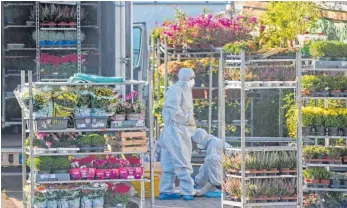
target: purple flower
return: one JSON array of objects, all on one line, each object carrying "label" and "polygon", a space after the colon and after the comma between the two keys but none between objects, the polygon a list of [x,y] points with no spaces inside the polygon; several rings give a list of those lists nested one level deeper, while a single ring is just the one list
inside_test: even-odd
[{"label": "purple flower", "polygon": [[39,140],[43,140],[44,138],[45,137],[49,134],[46,133],[38,133],[37,137],[38,137]]}]

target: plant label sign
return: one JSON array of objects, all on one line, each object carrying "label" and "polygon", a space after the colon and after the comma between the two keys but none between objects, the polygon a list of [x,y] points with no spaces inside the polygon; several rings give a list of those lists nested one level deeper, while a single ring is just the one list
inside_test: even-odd
[{"label": "plant label sign", "polygon": [[86,126],[86,124],[77,124],[77,128],[85,128]]},{"label": "plant label sign", "polygon": [[347,62],[341,62],[342,67],[343,66],[347,66]]},{"label": "plant label sign", "polygon": [[112,121],[113,127],[122,127],[123,122],[121,121]]},{"label": "plant label sign", "polygon": [[92,124],[92,127],[95,128],[102,127],[106,127],[106,125],[103,121],[99,121],[97,122]]},{"label": "plant label sign", "polygon": [[141,127],[145,125],[145,124],[144,120],[138,120],[136,123],[137,128],[138,127]]}]

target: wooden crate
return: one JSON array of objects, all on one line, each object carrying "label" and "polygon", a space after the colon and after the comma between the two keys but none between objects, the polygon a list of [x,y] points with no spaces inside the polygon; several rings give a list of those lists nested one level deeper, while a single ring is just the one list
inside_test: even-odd
[{"label": "wooden crate", "polygon": [[147,150],[147,143],[146,132],[121,132],[114,136],[108,136],[107,139],[108,149],[113,152],[146,152]]}]

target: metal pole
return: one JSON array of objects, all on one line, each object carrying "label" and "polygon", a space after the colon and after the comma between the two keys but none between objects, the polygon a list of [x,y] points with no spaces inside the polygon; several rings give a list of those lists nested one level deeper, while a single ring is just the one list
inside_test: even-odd
[{"label": "metal pole", "polygon": [[[250,117],[251,121],[251,137],[254,137],[254,98],[251,98],[251,119]],[[254,90],[250,91],[253,92],[253,91]],[[253,146],[253,143],[252,144]]]},{"label": "metal pole", "polygon": [[208,126],[208,130],[209,134],[211,134],[212,126],[212,93],[213,81],[212,77],[213,73],[212,75],[213,61],[212,61],[213,56],[211,55],[210,59],[209,72],[210,73],[209,76],[209,106],[208,123],[209,121]]},{"label": "metal pole", "polygon": [[[101,32],[101,3],[99,2],[97,2],[97,24],[99,37],[98,42],[98,52],[101,52],[101,34],[100,36]],[[98,58],[99,62],[99,66],[98,75],[102,76],[102,53],[99,53]],[[114,75],[116,74],[111,74]]]},{"label": "metal pole", "polygon": [[[219,62],[218,77],[218,120],[219,132],[218,137],[222,140],[223,150],[225,150],[225,99],[224,80],[223,74],[224,70],[224,57],[223,49],[221,49],[220,52]],[[221,207],[223,207],[224,193],[223,189],[222,191],[221,197]],[[224,168],[223,166],[222,177],[224,183]]]},{"label": "metal pole", "polygon": [[161,57],[160,52],[160,40],[158,39],[156,44],[156,48],[157,52],[156,51],[157,64],[156,68],[157,72],[157,92],[158,90],[157,95],[157,101],[159,101],[161,96],[160,91],[160,77],[159,68],[161,63],[159,62],[161,62],[160,57]]},{"label": "metal pole", "polygon": [[[140,208],[143,208],[145,204],[145,199],[144,201],[145,195],[145,189],[144,182],[143,180],[139,183],[141,184],[141,188],[140,201]],[[141,156],[141,164],[144,164],[144,161],[145,153],[142,153]]]},{"label": "metal pole", "polygon": [[241,202],[243,207],[247,206],[246,205],[246,189],[245,162],[246,158],[245,143],[246,145],[245,138],[245,126],[246,128],[245,121],[245,103],[246,99],[245,92],[245,52],[242,48],[241,53],[241,69],[240,67],[241,73],[241,157],[242,155],[241,162]]},{"label": "metal pole", "polygon": [[154,206],[154,186],[155,188],[154,179],[154,170],[153,163],[154,157],[153,144],[152,146],[153,140],[153,130],[154,132],[153,123],[153,94],[154,96],[152,79],[154,72],[154,61],[153,63],[148,71],[148,88],[149,95],[148,99],[149,99],[148,103],[149,125],[149,133],[150,153],[150,169],[151,189],[151,198],[152,206]]},{"label": "metal pole", "polygon": [[34,193],[35,189],[34,188],[35,184],[34,171],[34,163],[33,158],[34,160],[33,151],[33,108],[33,98],[32,79],[32,71],[28,71],[28,75],[29,91],[29,126],[30,134],[29,132],[30,142],[30,177],[31,195],[31,206],[29,207],[33,207],[34,201]]},{"label": "metal pole", "polygon": [[283,137],[282,121],[282,116],[283,118],[282,113],[283,113],[282,110],[282,100],[283,92],[281,88],[279,91],[279,136],[282,137]]},{"label": "metal pole", "polygon": [[40,81],[40,44],[39,46],[40,38],[40,24],[39,26],[40,19],[39,14],[40,16],[39,9],[40,11],[39,6],[40,2],[38,1],[37,0],[35,4],[36,16],[36,74],[37,78],[36,81]]},{"label": "metal pole", "polygon": [[77,59],[77,69],[78,73],[81,73],[81,66],[82,62],[81,57],[81,26],[80,11],[81,7],[80,5],[80,1],[78,1],[77,4],[76,9],[77,7]]},{"label": "metal pole", "polygon": [[302,85],[301,60],[301,54],[299,50],[296,54],[296,59],[297,63],[296,64],[298,77],[297,82],[297,89],[296,94],[297,98],[298,116],[298,124],[297,128],[298,128],[297,132],[298,136],[297,145],[297,167],[298,177],[297,181],[298,181],[297,187],[298,193],[298,207],[301,208],[303,207],[303,180],[302,159],[302,109],[302,96],[301,94],[302,90],[301,83]]},{"label": "metal pole", "polygon": [[167,41],[165,40],[164,58],[165,68],[165,72],[164,83],[165,89],[164,96],[166,91],[167,91],[168,85],[168,60]]},{"label": "metal pole", "polygon": [[[26,132],[25,113],[24,108],[21,108],[21,112],[22,118],[21,117],[22,125],[22,191],[23,191],[22,195],[22,199],[23,207],[26,207],[26,197],[25,188],[27,183],[26,182],[26,145],[25,147]],[[21,92],[24,88],[25,82],[25,75],[26,75],[24,70],[22,70],[21,73]]]}]

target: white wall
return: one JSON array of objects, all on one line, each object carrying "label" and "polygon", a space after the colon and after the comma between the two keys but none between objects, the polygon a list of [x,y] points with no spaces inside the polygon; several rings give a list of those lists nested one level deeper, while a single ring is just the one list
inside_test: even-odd
[{"label": "white wall", "polygon": [[158,3],[150,2],[138,2],[134,1],[133,6],[133,22],[146,22],[148,34],[151,29],[155,27],[155,22],[161,25],[165,19],[174,19],[174,11],[173,6],[177,6],[181,10],[188,13],[190,15],[194,15],[194,16],[198,15],[202,13],[203,7],[215,13],[221,12],[225,11],[226,6],[226,2],[212,2],[206,3],[206,1],[187,3],[186,1],[182,2],[178,2],[167,4],[169,3],[164,3],[156,2]]}]

